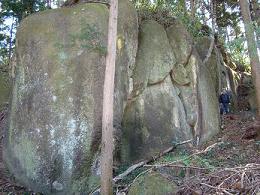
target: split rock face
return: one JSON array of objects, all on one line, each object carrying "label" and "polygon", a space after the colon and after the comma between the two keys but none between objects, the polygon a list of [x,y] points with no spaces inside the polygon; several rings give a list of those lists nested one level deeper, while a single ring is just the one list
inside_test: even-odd
[{"label": "split rock face", "polygon": [[163,26],[154,21],[144,21],[140,24],[139,41],[136,63],[133,73],[133,90],[129,101],[125,109],[123,121],[122,155],[122,161],[127,162],[136,162],[140,160],[149,158],[170,147],[174,143],[183,141],[195,138],[201,141],[205,141],[214,135],[219,131],[219,118],[218,101],[215,84],[211,76],[218,76],[217,72],[213,72],[210,68],[203,64],[201,59],[195,48],[191,37],[183,25],[177,21],[165,30]]},{"label": "split rock face", "polygon": [[[17,44],[16,48],[17,68],[11,108],[9,129],[6,133],[4,157],[10,171],[22,184],[34,190],[49,194],[66,194],[89,193],[99,185],[100,175],[99,162],[100,157],[101,125],[103,90],[108,19],[108,9],[104,4],[94,3],[82,3],[71,7],[45,11],[26,18],[21,24],[17,33]],[[177,20],[167,29],[156,21],[150,20],[143,21],[138,28],[137,12],[128,0],[119,0],[119,14],[114,102],[114,122],[116,150],[122,162],[132,163],[152,156],[170,147],[174,143],[195,138],[205,141],[218,132],[219,122],[219,115],[216,83],[218,74],[212,69],[203,63],[193,44],[193,40],[183,25]]]}]

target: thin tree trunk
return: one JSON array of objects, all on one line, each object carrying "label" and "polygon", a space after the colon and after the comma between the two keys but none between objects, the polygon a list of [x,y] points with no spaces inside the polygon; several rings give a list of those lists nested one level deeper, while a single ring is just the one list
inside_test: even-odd
[{"label": "thin tree trunk", "polygon": [[[252,5],[253,15],[254,17],[251,19],[256,22],[257,29],[258,28],[260,28],[260,2],[257,2],[257,0],[252,0],[251,5]],[[257,46],[260,51],[260,33],[258,33],[256,34],[257,42]]]},{"label": "thin tree trunk", "polygon": [[196,11],[196,4],[197,4],[196,0],[190,0],[191,8],[191,16],[194,21],[194,19]]},{"label": "thin tree trunk", "polygon": [[64,4],[64,1],[62,0],[57,0],[57,6],[60,7]]},{"label": "thin tree trunk", "polygon": [[206,26],[207,24],[207,22],[205,10],[206,8],[203,2],[203,0],[201,0],[200,4],[202,13],[202,20],[204,25]]},{"label": "thin tree trunk", "polygon": [[116,50],[117,28],[118,6],[118,0],[111,0],[110,3],[109,19],[108,36],[108,41],[106,61],[106,66],[104,83],[103,100],[103,105],[102,128],[102,136],[101,159],[101,195],[113,195],[112,181],[113,177],[112,171],[113,173],[113,147],[114,149],[113,142],[113,108],[114,84],[115,70]]},{"label": "thin tree trunk", "polygon": [[260,24],[260,3],[258,2],[256,1],[258,0],[252,0],[251,3],[253,13],[253,17],[252,20],[257,22],[259,26]]},{"label": "thin tree trunk", "polygon": [[203,59],[203,64],[206,64],[212,53],[214,47],[215,33],[216,16],[216,12],[214,0],[212,0],[210,6],[211,6],[211,10],[212,24],[212,36],[210,46],[207,54],[204,60]]},{"label": "thin tree trunk", "polygon": [[51,0],[46,0],[47,6],[49,8],[51,8]]},{"label": "thin tree trunk", "polygon": [[245,28],[245,32],[247,40],[248,47],[248,51],[251,64],[252,74],[255,86],[257,103],[257,108],[258,112],[257,117],[258,115],[258,120],[260,120],[260,66],[259,57],[257,51],[257,47],[255,38],[254,33],[254,29],[253,27],[249,9],[249,5],[247,0],[240,0],[239,2],[240,4],[241,12],[243,19]]},{"label": "thin tree trunk", "polygon": [[226,40],[229,46],[230,44],[230,39],[228,29],[228,28],[227,26],[225,31],[226,31],[225,37],[226,35]]},{"label": "thin tree trunk", "polygon": [[12,43],[13,35],[14,21],[14,16],[12,19],[12,22],[10,30],[10,37],[9,44],[8,59],[8,63],[10,63],[12,54]]},{"label": "thin tree trunk", "polygon": [[186,14],[187,11],[186,2],[186,0],[181,0],[179,1],[181,6],[182,8],[183,6],[183,10]]}]

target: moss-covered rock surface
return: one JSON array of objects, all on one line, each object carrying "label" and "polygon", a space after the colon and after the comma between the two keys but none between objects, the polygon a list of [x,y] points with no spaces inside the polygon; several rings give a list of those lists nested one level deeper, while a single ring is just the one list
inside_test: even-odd
[{"label": "moss-covered rock surface", "polygon": [[[41,12],[24,19],[17,32],[17,74],[14,87],[9,129],[6,135],[4,157],[10,171],[20,183],[35,191],[39,191],[48,194],[73,194],[88,193],[99,185],[100,176],[99,163],[99,154],[101,135],[102,102],[108,22],[108,9],[105,5],[96,3],[85,3],[66,8]],[[115,112],[117,128],[121,124],[119,116],[122,116],[124,101],[126,101],[128,89],[128,68],[133,66],[137,45],[137,14],[132,5],[127,1],[120,1],[119,10],[120,15],[119,19],[116,85]]]},{"label": "moss-covered rock surface", "polygon": [[[105,4],[95,3],[81,3],[73,6],[54,10],[48,10],[28,17],[23,20],[17,32],[16,59],[16,76],[14,85],[9,127],[5,137],[4,157],[10,171],[19,182],[31,189],[48,194],[88,194],[100,184],[100,152],[103,90],[105,66],[105,59],[107,48],[108,9]],[[219,48],[215,47],[207,63],[202,63],[209,49],[210,41],[208,37],[201,38],[195,42],[193,38],[179,21],[173,20],[170,26],[166,27],[153,20],[143,20],[138,24],[137,12],[129,0],[120,0],[117,42],[117,53],[115,79],[114,103],[115,157],[117,163],[129,164],[152,157],[170,147],[174,143],[192,139],[203,142],[218,133],[220,124],[219,113],[218,94],[222,87],[229,87],[234,92],[238,84],[239,75],[230,68],[222,57]],[[139,178],[130,189],[130,194],[166,194],[174,191],[175,186],[158,173],[150,173]],[[5,94],[9,88],[2,88],[2,77],[0,77],[0,95]],[[0,103],[8,101],[0,96]],[[253,90],[249,100],[254,99]],[[146,186],[153,186],[149,190]]]},{"label": "moss-covered rock surface", "polygon": [[130,195],[161,195],[174,194],[177,188],[176,184],[170,181],[158,172],[152,172],[143,175],[136,179],[132,185],[131,186],[128,193]]}]

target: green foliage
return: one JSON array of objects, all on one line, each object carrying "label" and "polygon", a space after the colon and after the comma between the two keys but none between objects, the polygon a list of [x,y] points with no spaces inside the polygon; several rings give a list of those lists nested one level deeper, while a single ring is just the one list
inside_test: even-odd
[{"label": "green foliage", "polygon": [[17,18],[19,23],[24,17],[25,17],[33,13],[47,9],[47,5],[45,0],[2,0],[1,7],[2,11],[3,10],[5,11],[3,12],[5,16],[9,17],[11,16]]},{"label": "green foliage", "polygon": [[86,49],[90,51],[98,52],[101,56],[104,56],[106,54],[107,50],[105,44],[101,39],[104,35],[102,35],[102,34],[96,25],[92,24],[89,24],[82,20],[81,23],[82,28],[80,29],[80,33],[70,34],[70,37],[68,42],[65,43],[67,44],[56,43],[55,46],[59,49],[63,49],[67,47],[74,47],[78,45],[82,48]]},{"label": "green foliage", "polygon": [[[161,163],[165,163],[178,162],[186,166],[196,166],[204,168],[211,170],[215,169],[215,166],[212,165],[217,163],[214,162],[214,155],[215,155],[214,151],[210,151],[205,154],[199,155],[191,155],[187,152],[184,150],[180,150],[173,153],[168,154],[162,157],[159,162],[157,162],[154,164]],[[181,172],[180,174],[182,174]]]},{"label": "green foliage", "polygon": [[91,51],[96,51],[100,53],[101,55],[105,55],[106,53],[106,47],[102,41],[101,40],[102,34],[96,25],[87,24],[86,22],[82,21],[81,22],[81,26],[82,26],[81,30],[79,34],[71,35],[70,34],[71,40],[71,46],[75,46],[76,43],[79,43],[81,47],[87,49]]},{"label": "green foliage", "polygon": [[225,46],[227,50],[231,55],[232,57],[232,61],[236,62],[236,63],[245,67],[246,71],[250,72],[251,68],[249,60],[248,55],[245,49],[246,47],[246,39],[243,35],[238,37],[237,38],[225,43]]},{"label": "green foliage", "polygon": [[187,11],[184,4],[186,2],[180,1],[176,1],[172,0],[168,2],[170,3],[169,4],[171,11],[175,17],[179,20],[186,26],[188,31],[194,36],[192,37],[200,37],[206,35],[204,34],[208,34],[208,32],[204,31],[205,27],[206,26],[202,24],[199,17],[196,14],[195,17],[191,17],[191,16]]},{"label": "green foliage", "polygon": [[161,24],[167,28],[168,27],[172,24],[175,19],[168,9],[167,8],[159,7],[154,8],[154,7],[149,8],[145,7],[138,9],[139,17],[139,19],[140,21],[145,20],[154,20]]},{"label": "green foliage", "polygon": [[179,1],[175,0],[158,0],[153,3],[150,2],[152,1],[136,0],[135,3],[136,7],[138,11],[140,20],[150,20],[152,19],[165,26],[166,27],[168,27],[173,24],[173,21],[177,19],[181,21],[186,27],[193,37],[199,37],[207,35],[208,35],[212,32],[208,26],[202,24],[198,15],[195,15],[195,17],[191,17],[189,13],[187,11],[184,5],[185,5],[185,1],[183,0]]},{"label": "green foliage", "polygon": [[47,4],[45,0],[1,0],[0,3],[0,10],[1,8],[0,18],[0,69],[3,70],[3,66],[5,66],[9,63],[9,59],[12,55],[14,49],[15,37],[16,29],[22,19],[31,14],[40,11],[47,9]]},{"label": "green foliage", "polygon": [[222,1],[217,1],[216,8],[216,15],[217,15],[216,19],[218,27],[225,27],[230,26],[234,27],[237,26],[240,20],[240,15],[238,3],[234,1],[226,1],[228,2]]},{"label": "green foliage", "polygon": [[3,66],[7,64],[8,58],[8,43],[7,41],[9,40],[9,36],[3,33],[1,33],[0,36],[0,57],[1,55],[0,60],[0,69],[3,69]]}]

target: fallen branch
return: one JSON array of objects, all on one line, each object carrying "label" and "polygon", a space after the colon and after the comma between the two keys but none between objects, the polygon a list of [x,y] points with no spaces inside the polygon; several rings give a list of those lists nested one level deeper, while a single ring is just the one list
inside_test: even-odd
[{"label": "fallen branch", "polygon": [[213,149],[214,147],[222,144],[224,142],[219,142],[215,143],[209,146],[205,149],[192,154],[182,159],[177,160],[169,163],[163,164],[156,164],[152,166],[159,167],[164,167],[169,166],[173,164],[181,162],[191,158],[192,157],[197,155],[206,153]]},{"label": "fallen branch", "polygon": [[139,168],[145,165],[158,159],[164,155],[171,152],[172,151],[178,146],[186,144],[191,142],[194,140],[190,139],[192,140],[183,141],[185,142],[178,143],[162,152],[158,155],[149,159],[138,163],[134,165],[133,165],[126,170],[126,171],[119,175],[114,178],[113,181],[116,182],[123,179],[124,177],[128,175],[132,172],[138,168]]},{"label": "fallen branch", "polygon": [[[131,173],[135,170],[141,167],[142,167],[147,164],[153,162],[161,157],[166,154],[169,153],[175,149],[176,149],[177,146],[183,145],[189,143],[190,143],[194,140],[190,139],[176,144],[167,149],[160,153],[156,156],[149,159],[145,160],[133,165],[130,167],[125,171],[114,178],[113,177],[113,182],[115,183],[121,180],[125,177]],[[100,186],[98,186],[94,191],[89,194],[93,194],[100,191]]]},{"label": "fallen branch", "polygon": [[[227,195],[235,194],[239,194],[243,191],[243,194],[249,194],[256,195],[260,188],[260,180],[259,175],[260,173],[259,164],[251,163],[253,164],[248,164],[243,167],[241,166],[229,168],[218,167],[213,173],[197,175],[191,179],[185,181],[179,189],[180,189],[176,194],[189,194],[193,192],[191,191],[198,190],[203,190],[203,194],[219,194],[221,191],[221,194],[229,194]],[[200,187],[204,185],[203,189]]]},{"label": "fallen branch", "polygon": [[116,182],[123,179],[123,178],[138,168],[144,166],[146,163],[146,161],[144,161],[139,163],[138,163],[128,168],[126,171],[119,175],[114,178],[113,179],[114,182]]},{"label": "fallen branch", "polygon": [[204,185],[210,188],[216,189],[217,190],[221,190],[225,193],[229,195],[233,195],[233,194],[228,192],[227,189],[223,188],[214,187],[214,186],[204,183],[201,183],[201,185]]},{"label": "fallen branch", "polygon": [[156,165],[144,165],[144,167],[153,167],[157,168],[164,167],[170,167],[185,168],[193,169],[202,170],[209,170],[209,168],[204,168],[192,166],[175,165],[171,164],[160,164],[162,165],[158,164],[154,164]]}]

